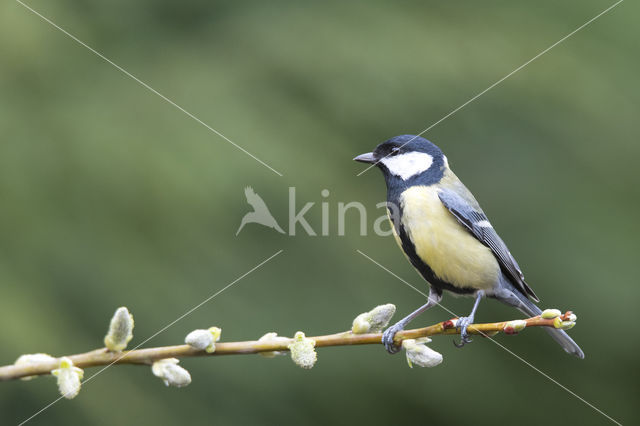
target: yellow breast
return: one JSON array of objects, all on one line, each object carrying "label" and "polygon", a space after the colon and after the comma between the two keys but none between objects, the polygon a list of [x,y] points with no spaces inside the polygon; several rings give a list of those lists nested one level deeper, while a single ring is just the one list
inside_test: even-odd
[{"label": "yellow breast", "polygon": [[491,289],[498,281],[500,270],[498,263],[491,251],[468,232],[444,206],[439,199],[437,187],[417,186],[408,189],[401,194],[400,201],[402,212],[402,224],[415,246],[416,252],[421,259],[428,265],[439,278],[457,287],[469,287],[485,290]]}]

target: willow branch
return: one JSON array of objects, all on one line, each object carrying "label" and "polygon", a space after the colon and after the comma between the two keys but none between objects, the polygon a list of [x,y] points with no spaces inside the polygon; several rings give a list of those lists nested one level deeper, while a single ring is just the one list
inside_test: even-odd
[{"label": "willow branch", "polygon": [[[265,352],[285,352],[294,339],[283,339],[276,341],[252,341],[220,342],[215,344],[215,352],[211,353],[185,345],[167,346],[116,352],[103,348],[80,354],[68,355],[74,366],[81,368],[104,366],[116,364],[150,365],[161,359],[210,356],[253,354]],[[310,337],[315,343],[315,348],[322,347],[381,344],[382,333],[355,334],[349,331],[334,334]],[[50,361],[27,365],[8,365],[0,367],[0,381],[8,381],[33,376],[48,375],[59,366],[60,360],[54,358]],[[453,335],[461,333],[455,325],[456,318],[423,328],[400,331],[395,336],[394,341],[399,345],[403,340],[440,335]],[[518,334],[508,327],[509,321],[491,323],[473,324],[468,327],[468,333],[490,337],[500,332],[508,334]],[[526,327],[558,327],[558,318],[563,321],[568,321],[571,315],[570,311],[554,319],[545,319],[538,316],[525,319]]]}]

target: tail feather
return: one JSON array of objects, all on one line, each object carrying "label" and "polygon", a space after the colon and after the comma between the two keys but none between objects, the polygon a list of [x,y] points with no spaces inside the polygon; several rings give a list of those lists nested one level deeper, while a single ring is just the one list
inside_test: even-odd
[{"label": "tail feather", "polygon": [[[504,288],[504,294],[497,293],[495,297],[505,303],[515,307],[526,315],[531,317],[539,315],[542,313],[541,309],[537,306],[525,296],[523,295],[508,282],[509,289]],[[581,359],[585,357],[584,353],[574,340],[563,330],[548,327],[544,327],[545,331],[568,353],[573,355]],[[503,282],[503,287],[506,283]]]}]

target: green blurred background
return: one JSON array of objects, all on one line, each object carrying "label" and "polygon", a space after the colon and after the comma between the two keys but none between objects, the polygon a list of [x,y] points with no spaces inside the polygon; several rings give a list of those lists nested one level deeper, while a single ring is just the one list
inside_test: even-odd
[{"label": "green blurred background", "polygon": [[[337,202],[360,201],[369,207],[369,231],[385,196],[383,180],[377,169],[355,177],[364,168],[350,159],[394,135],[419,132],[613,3],[608,1],[382,2],[150,1],[31,1],[30,5],[284,174],[281,178],[130,79],[15,2],[6,0],[0,7],[0,364],[12,363],[21,353],[46,352],[59,356],[99,347],[114,309],[126,304],[136,317],[135,345],[281,248],[285,252],[148,343],[152,345],[177,344],[193,328],[221,325],[224,340],[254,339],[271,330],[287,336],[300,329],[311,335],[347,329],[355,315],[381,303],[394,302],[401,316],[423,303],[422,297],[357,253],[358,248],[425,292],[427,286],[410,267],[391,237],[361,237],[352,211],[344,238],[336,236]],[[621,423],[639,423],[637,322],[640,184],[637,120],[640,107],[637,4],[627,1],[424,135],[443,148],[458,176],[470,187],[515,255],[544,306],[575,310],[580,320],[571,333],[587,353],[583,362],[567,355],[541,330],[530,330],[517,337],[498,336],[499,342]],[[192,424],[500,424],[606,424],[610,421],[495,344],[480,338],[462,350],[454,348],[449,337],[438,337],[430,345],[444,355],[444,364],[432,369],[408,369],[402,354],[391,358],[381,347],[320,349],[317,367],[306,372],[284,357],[271,360],[252,356],[184,359],[194,381],[185,389],[167,388],[144,367],[113,367],[88,383],[74,401],[60,401],[30,422],[35,425]],[[316,202],[307,219],[319,231],[322,200],[331,203],[331,237],[286,236],[253,224],[235,236],[241,217],[249,210],[242,188],[254,186],[283,227],[288,219],[288,186],[295,186],[299,203]],[[16,424],[58,397],[53,379],[0,383],[0,424]],[[491,300],[480,306],[478,321],[516,319],[519,314]],[[468,313],[472,300],[446,296],[442,303],[457,313]],[[419,319],[417,327],[450,318],[448,313],[436,308]]]}]

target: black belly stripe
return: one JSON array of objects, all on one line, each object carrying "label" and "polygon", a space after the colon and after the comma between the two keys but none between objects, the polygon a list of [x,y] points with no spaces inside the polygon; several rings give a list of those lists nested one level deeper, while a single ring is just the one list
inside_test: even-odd
[{"label": "black belly stripe", "polygon": [[[457,287],[437,277],[433,271],[426,262],[421,259],[417,254],[415,246],[406,232],[403,225],[396,226],[402,245],[403,250],[407,256],[410,262],[427,282],[437,290],[438,294],[442,294],[443,290],[450,291],[459,294],[473,294],[478,290],[471,287]],[[400,207],[400,215],[402,218],[402,212]]]}]

